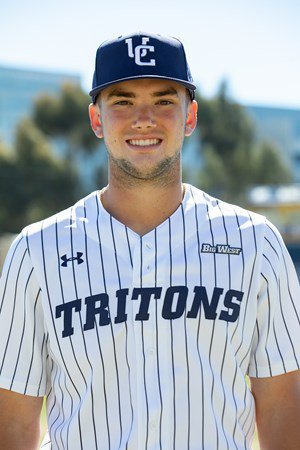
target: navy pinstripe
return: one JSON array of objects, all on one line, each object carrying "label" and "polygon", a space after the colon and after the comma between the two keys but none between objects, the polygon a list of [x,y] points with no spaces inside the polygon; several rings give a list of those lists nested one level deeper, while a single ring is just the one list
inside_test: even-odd
[{"label": "navy pinstripe", "polygon": [[[0,342],[0,386],[31,395],[46,395],[49,428],[52,450],[114,450],[213,448],[217,450],[249,450],[254,429],[254,403],[244,376],[272,376],[299,368],[300,357],[294,336],[299,335],[299,287],[288,255],[279,234],[265,218],[215,199],[187,184],[184,199],[175,212],[156,228],[142,237],[108,214],[103,207],[98,192],[92,193],[72,207],[40,223],[27,227],[13,244],[3,270],[0,285],[0,325],[3,338]],[[6,320],[13,312],[13,320]]]}]

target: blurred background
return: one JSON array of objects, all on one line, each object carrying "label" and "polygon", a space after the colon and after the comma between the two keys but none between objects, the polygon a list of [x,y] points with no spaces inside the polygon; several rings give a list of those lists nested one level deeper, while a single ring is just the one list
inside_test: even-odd
[{"label": "blurred background", "polygon": [[91,86],[96,49],[104,40],[135,31],[149,31],[178,37],[184,43],[190,66],[197,88],[199,107],[198,127],[193,135],[185,141],[183,152],[184,181],[189,182],[220,198],[264,214],[280,229],[297,268],[300,274],[300,76],[300,2],[296,0],[209,1],[197,0],[154,0],[141,2],[137,0],[87,0],[77,3],[70,0],[52,0],[48,3],[34,0],[16,0],[12,2],[2,2],[0,11],[0,268],[11,240],[27,224],[41,219],[69,206],[76,200],[93,190],[103,187],[107,181],[107,163],[105,149],[90,129],[87,109],[90,101],[88,93]]},{"label": "blurred background", "polygon": [[41,219],[71,205],[75,200],[106,184],[106,153],[102,143],[95,138],[90,128],[87,111],[96,49],[104,40],[135,31],[149,31],[178,37],[183,41],[196,85],[199,114],[197,131],[184,143],[183,156],[184,180],[190,182],[216,196],[266,215],[281,231],[297,268],[300,273],[300,30],[299,26],[300,4],[297,0],[210,1],[196,0],[154,0],[142,3],[136,0],[89,0],[77,3],[70,0],[45,2],[34,0],[18,0],[2,3],[0,19],[0,268],[11,239],[27,224]]},{"label": "blurred background", "polygon": [[15,0],[1,5],[0,20],[0,269],[10,241],[23,227],[71,205],[74,201],[107,183],[107,158],[103,143],[96,139],[90,128],[88,116],[89,92],[91,87],[96,49],[104,40],[135,31],[148,31],[175,36],[183,41],[196,85],[199,108],[198,126],[194,134],[185,141],[183,152],[183,179],[218,197],[266,215],[281,231],[297,268],[300,274],[300,90],[298,85],[300,77],[300,3],[296,0],[255,0],[249,1],[191,0],[187,3],[180,0],[153,0],[149,2],[113,0],[88,0],[76,4],[70,0],[55,0],[41,3],[36,0]]}]

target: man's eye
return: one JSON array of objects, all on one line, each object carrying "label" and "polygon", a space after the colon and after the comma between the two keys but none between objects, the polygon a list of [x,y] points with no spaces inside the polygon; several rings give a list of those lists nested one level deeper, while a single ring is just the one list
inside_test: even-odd
[{"label": "man's eye", "polygon": [[129,101],[125,100],[120,100],[122,101],[118,101],[113,104],[118,105],[122,105],[120,106],[125,105],[129,105],[130,103]]},{"label": "man's eye", "polygon": [[160,100],[158,103],[161,105],[168,105],[172,104],[172,101],[166,100]]}]

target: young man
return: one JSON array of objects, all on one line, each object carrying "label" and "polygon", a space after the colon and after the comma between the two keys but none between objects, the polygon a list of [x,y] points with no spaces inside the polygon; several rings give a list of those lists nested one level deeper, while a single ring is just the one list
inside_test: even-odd
[{"label": "young man", "polygon": [[[0,419],[0,445],[2,449],[32,450],[39,446],[39,419],[43,396],[47,395],[47,410],[51,449],[87,450],[102,449],[194,449],[215,450],[250,449],[256,419],[262,450],[295,450],[300,448],[300,322],[299,284],[291,260],[277,230],[263,217],[213,198],[192,186],[181,182],[181,149],[184,137],[192,133],[196,125],[197,104],[194,100],[194,87],[181,42],[175,39],[142,32],[105,42],[97,51],[90,110],[91,125],[97,137],[104,138],[109,158],[109,184],[100,191],[94,192],[70,208],[44,221],[26,227],[11,247],[2,273],[0,295]],[[247,374],[251,379],[251,391],[244,380]]]}]

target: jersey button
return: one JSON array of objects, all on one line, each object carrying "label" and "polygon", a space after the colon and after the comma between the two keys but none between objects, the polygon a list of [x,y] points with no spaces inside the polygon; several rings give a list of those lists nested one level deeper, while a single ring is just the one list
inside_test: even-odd
[{"label": "jersey button", "polygon": [[147,265],[147,270],[150,271],[151,267],[150,265]]},{"label": "jersey button", "polygon": [[148,356],[153,356],[155,353],[155,349],[153,348],[149,348],[147,351]]},{"label": "jersey button", "polygon": [[149,251],[152,247],[151,244],[148,242],[147,243],[146,241],[145,246]]},{"label": "jersey button", "polygon": [[157,425],[156,426],[156,422],[155,421],[151,421],[150,424],[150,428],[153,430],[155,430]]}]

